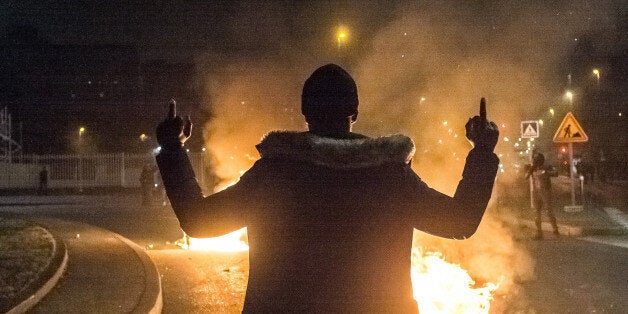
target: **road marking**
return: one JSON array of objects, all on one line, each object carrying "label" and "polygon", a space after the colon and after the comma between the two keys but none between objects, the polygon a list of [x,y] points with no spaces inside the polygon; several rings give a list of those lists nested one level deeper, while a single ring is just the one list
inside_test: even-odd
[{"label": "road marking", "polygon": [[628,229],[628,215],[624,213],[620,210],[616,208],[610,207],[605,207],[604,210],[611,219],[621,225],[623,228]]},{"label": "road marking", "polygon": [[589,237],[584,237],[578,238],[578,239],[602,244],[614,246],[626,248],[628,249],[628,237],[624,236],[587,236]]}]

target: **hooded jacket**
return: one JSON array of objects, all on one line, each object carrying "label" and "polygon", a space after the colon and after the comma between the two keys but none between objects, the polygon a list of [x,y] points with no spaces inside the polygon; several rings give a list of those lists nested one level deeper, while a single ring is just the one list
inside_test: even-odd
[{"label": "hooded jacket", "polygon": [[453,198],[430,188],[412,171],[410,163],[416,148],[408,137],[400,135],[378,138],[371,138],[353,133],[348,140],[320,137],[308,132],[271,132],[257,146],[261,158],[241,177],[239,182],[223,191],[204,198],[196,181],[188,157],[183,149],[163,151],[156,157],[167,192],[182,229],[192,237],[215,237],[247,226],[248,231],[250,271],[243,312],[377,312],[410,313],[419,311],[412,295],[410,254],[414,228],[442,237],[460,239],[470,237],[476,230],[490,198],[499,160],[492,152],[473,149],[468,155],[462,179]]}]

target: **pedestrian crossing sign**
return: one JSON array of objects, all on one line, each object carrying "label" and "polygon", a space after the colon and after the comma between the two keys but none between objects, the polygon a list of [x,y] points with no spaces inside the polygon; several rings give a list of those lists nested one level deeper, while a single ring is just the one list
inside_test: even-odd
[{"label": "pedestrian crossing sign", "polygon": [[521,124],[521,138],[538,138],[539,136],[539,124],[537,120],[532,120],[528,121],[522,121]]},{"label": "pedestrian crossing sign", "polygon": [[571,112],[569,112],[564,118],[554,136],[553,141],[557,143],[565,143],[586,142],[588,141],[588,137],[580,125]]}]

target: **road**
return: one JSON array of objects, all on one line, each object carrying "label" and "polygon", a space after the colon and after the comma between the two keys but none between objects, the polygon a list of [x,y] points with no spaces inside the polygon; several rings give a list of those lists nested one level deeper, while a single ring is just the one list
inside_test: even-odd
[{"label": "road", "polygon": [[[144,246],[151,244],[156,248],[148,253],[156,263],[162,276],[164,292],[164,313],[183,312],[189,313],[210,312],[238,312],[244,295],[248,266],[247,253],[227,254],[183,251],[167,244],[180,238],[181,234],[176,219],[168,207],[157,205],[148,208],[140,206],[139,195],[117,195],[111,196],[45,197],[40,198],[18,197],[0,197],[0,212],[16,214],[24,217],[41,216],[81,221],[114,231]],[[543,241],[532,241],[525,235],[518,240],[527,247],[535,263],[535,275],[533,279],[521,283],[523,300],[517,300],[517,305],[509,308],[524,313],[625,313],[628,305],[628,248],[598,242],[626,243],[626,239],[599,237],[592,239],[596,242],[564,237],[557,239],[550,238]]]},{"label": "road", "polygon": [[628,306],[628,252],[627,248],[576,239],[560,238],[561,239],[528,242],[527,246],[535,262],[535,272],[536,280],[523,283],[527,300],[537,313],[626,313]]}]

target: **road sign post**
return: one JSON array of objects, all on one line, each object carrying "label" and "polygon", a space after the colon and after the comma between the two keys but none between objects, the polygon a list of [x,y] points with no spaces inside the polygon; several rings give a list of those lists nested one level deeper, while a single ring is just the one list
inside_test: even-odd
[{"label": "road sign post", "polygon": [[[521,122],[521,138],[539,138],[539,125],[538,120],[529,120]],[[534,189],[533,178],[530,173],[529,179],[530,201],[530,208],[534,210]],[[530,159],[530,164],[532,167],[533,159],[532,148],[529,155]]]},{"label": "road sign post", "polygon": [[575,176],[575,168],[573,162],[573,143],[584,142],[588,142],[588,137],[580,125],[571,112],[569,112],[564,118],[554,136],[553,141],[557,143],[567,143],[569,152],[569,163],[571,194],[571,206],[565,206],[564,210],[568,212],[575,212],[583,210],[584,200],[582,205],[576,205],[576,200],[575,191],[576,187]]}]

